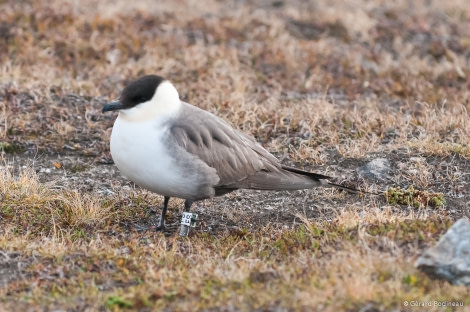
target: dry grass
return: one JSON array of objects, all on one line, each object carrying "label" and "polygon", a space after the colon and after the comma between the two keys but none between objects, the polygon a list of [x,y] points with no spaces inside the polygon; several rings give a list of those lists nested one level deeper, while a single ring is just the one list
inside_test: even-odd
[{"label": "dry grass", "polygon": [[[451,221],[447,218],[393,212],[390,206],[375,206],[366,215],[359,211],[362,206],[352,206],[328,222],[317,222],[300,215],[301,225],[287,231],[267,225],[255,231],[226,232],[219,236],[197,233],[188,239],[169,238],[151,233],[124,232],[119,228],[123,221],[123,216],[101,204],[102,210],[96,209],[103,200],[93,195],[78,196],[76,192],[54,189],[53,183],[45,187],[38,183],[37,176],[27,170],[16,179],[10,174],[1,179],[2,213],[7,226],[2,228],[0,244],[5,260],[19,252],[22,256],[19,262],[27,265],[21,277],[9,282],[8,287],[0,289],[0,293],[7,300],[2,303],[7,310],[15,300],[33,306],[38,305],[52,309],[63,307],[79,310],[87,308],[94,310],[103,306],[139,309],[150,306],[156,309],[186,310],[236,307],[243,310],[285,308],[307,310],[317,307],[321,310],[356,309],[364,304],[387,309],[401,307],[404,300],[454,300],[468,304],[468,290],[464,287],[452,286],[446,282],[433,281],[413,268],[416,247],[431,244],[447,229]],[[116,235],[103,232],[113,228],[120,233]],[[133,212],[143,214],[143,206]]]},{"label": "dry grass", "polygon": [[[0,169],[0,273],[0,310],[121,310],[301,310],[307,311],[404,310],[403,300],[431,301],[440,300],[465,302],[464,310],[470,306],[468,289],[433,280],[413,268],[413,262],[423,249],[435,242],[457,217],[469,216],[467,203],[470,198],[470,147],[469,90],[470,9],[465,0],[435,1],[292,1],[224,2],[208,0],[155,3],[151,1],[27,1],[2,1],[0,9],[0,152],[4,163]],[[389,181],[363,182],[366,189],[385,190],[391,187],[444,194],[446,206],[415,208],[389,204],[385,199],[321,189],[288,193],[237,192],[196,206],[202,220],[189,240],[139,230],[154,224],[161,198],[127,184],[110,163],[108,139],[114,116],[100,114],[103,103],[116,97],[127,81],[152,72],[172,79],[184,100],[215,113],[254,137],[284,162],[338,176],[350,177],[360,165],[376,157],[386,157],[393,163]],[[170,223],[177,223],[181,201],[171,201]]]}]

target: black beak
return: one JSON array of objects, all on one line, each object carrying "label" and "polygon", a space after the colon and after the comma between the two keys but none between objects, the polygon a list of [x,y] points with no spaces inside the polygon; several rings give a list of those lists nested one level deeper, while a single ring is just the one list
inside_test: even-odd
[{"label": "black beak", "polygon": [[108,112],[110,111],[114,111],[122,109],[121,103],[118,101],[114,101],[105,105],[102,110],[102,113]]}]

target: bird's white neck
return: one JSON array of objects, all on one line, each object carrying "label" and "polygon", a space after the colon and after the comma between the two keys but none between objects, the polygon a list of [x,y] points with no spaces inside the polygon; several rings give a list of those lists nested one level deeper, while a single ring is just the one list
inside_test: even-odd
[{"label": "bird's white neck", "polygon": [[172,117],[177,113],[180,108],[181,104],[177,90],[169,81],[163,81],[157,88],[155,94],[149,101],[139,104],[132,108],[120,111],[118,117],[121,121],[130,122],[141,122],[159,119],[167,119]]}]

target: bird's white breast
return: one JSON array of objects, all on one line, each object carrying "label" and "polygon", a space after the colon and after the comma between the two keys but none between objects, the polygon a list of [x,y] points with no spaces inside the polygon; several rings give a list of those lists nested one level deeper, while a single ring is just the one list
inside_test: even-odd
[{"label": "bird's white breast", "polygon": [[112,156],[115,163],[123,175],[142,187],[162,195],[169,196],[177,196],[178,190],[184,180],[182,174],[175,165],[175,161],[170,152],[165,144],[165,138],[168,133],[169,129],[165,127],[163,122],[155,119],[143,122],[129,122],[118,117],[114,125],[112,132],[110,146]]}]

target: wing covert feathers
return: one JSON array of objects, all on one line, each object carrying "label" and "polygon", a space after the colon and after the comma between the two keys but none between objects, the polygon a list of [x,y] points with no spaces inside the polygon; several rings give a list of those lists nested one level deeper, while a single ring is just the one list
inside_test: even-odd
[{"label": "wing covert feathers", "polygon": [[218,184],[214,186],[217,196],[239,188],[265,190],[294,190],[314,187],[322,184],[321,180],[326,180],[330,177],[282,165],[279,161],[251,137],[233,128],[226,122],[210,113],[183,102],[184,106],[179,117],[174,120],[170,129],[173,140],[186,151],[202,160],[207,166],[215,169],[219,178]]}]

